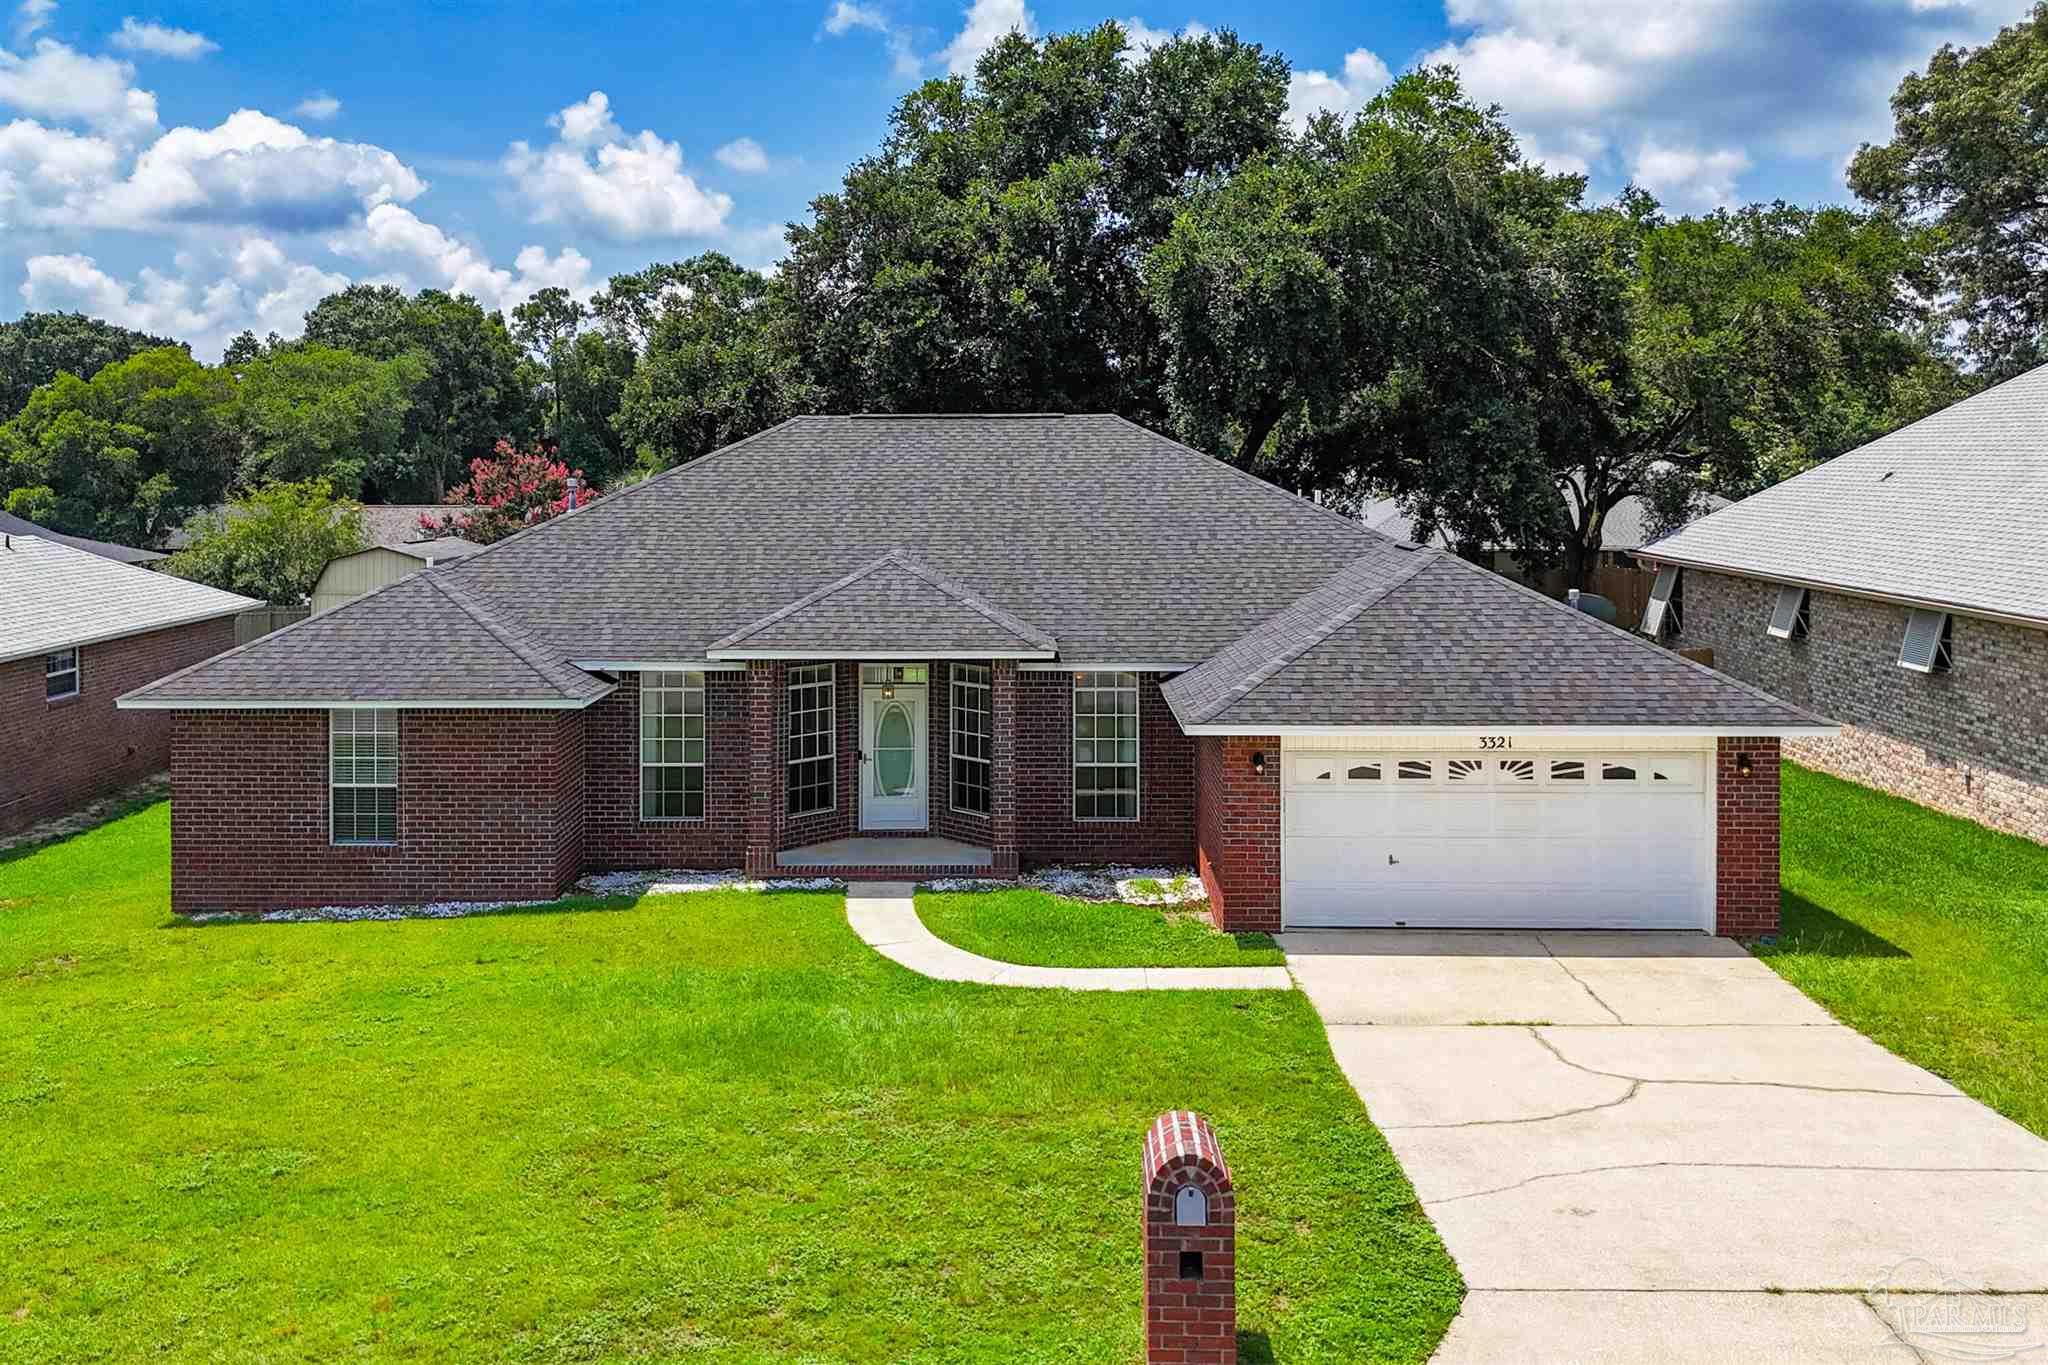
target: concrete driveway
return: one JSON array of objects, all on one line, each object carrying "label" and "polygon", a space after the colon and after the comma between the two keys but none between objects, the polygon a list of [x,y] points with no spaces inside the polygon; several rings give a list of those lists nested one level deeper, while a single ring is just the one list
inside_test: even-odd
[{"label": "concrete driveway", "polygon": [[[1840,1024],[1733,942],[1696,934],[1444,933],[1357,930],[1282,934],[1291,970],[1326,1022],[1337,1059],[1389,1140],[1471,1289],[1436,1359],[1452,1362],[1545,1359],[1634,1361],[2048,1359],[2048,1144]],[[1955,1297],[1957,1291],[2001,1291],[2022,1297]]]}]

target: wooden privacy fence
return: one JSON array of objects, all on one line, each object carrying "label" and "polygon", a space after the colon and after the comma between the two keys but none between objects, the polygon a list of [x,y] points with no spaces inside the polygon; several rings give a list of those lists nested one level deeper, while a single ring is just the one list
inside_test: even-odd
[{"label": "wooden privacy fence", "polygon": [[292,623],[306,618],[311,610],[306,606],[265,606],[248,609],[238,614],[235,623],[236,645],[245,644]]}]

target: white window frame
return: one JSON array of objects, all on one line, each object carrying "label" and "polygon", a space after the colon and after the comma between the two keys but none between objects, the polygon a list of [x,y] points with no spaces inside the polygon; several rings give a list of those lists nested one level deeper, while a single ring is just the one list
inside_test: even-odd
[{"label": "white window frame", "polygon": [[[398,793],[400,788],[398,711],[387,708],[334,708],[329,710],[329,828],[331,845],[346,847],[390,847],[398,842]],[[388,790],[392,793],[391,837],[343,837],[338,830],[339,809],[334,799],[337,790],[368,791]],[[345,734],[351,738],[350,757],[345,761],[336,756],[337,740]],[[367,758],[361,754],[357,741],[366,735],[372,739],[372,752]],[[377,770],[387,760],[390,767],[388,781]],[[351,815],[357,829],[361,828],[362,815],[359,811]],[[373,766],[368,780],[364,780],[362,769],[366,763]],[[349,763],[345,781],[339,763]],[[382,740],[389,736],[388,757]]]},{"label": "white window frame", "polygon": [[[949,730],[948,771],[949,805],[954,812],[985,819],[991,817],[993,803],[992,764],[993,724],[992,668],[986,665],[954,663],[949,670]],[[980,766],[981,786],[988,799],[988,808],[980,810],[959,804],[960,784],[954,769],[960,763]],[[986,728],[978,732],[963,731],[959,723],[963,711],[978,713],[989,721]],[[961,753],[963,737],[987,743],[990,752],[980,756]]]},{"label": "white window frame", "polygon": [[[1131,671],[1097,670],[1073,674],[1070,744],[1099,743],[1100,736],[1084,737],[1080,735],[1082,693],[1129,692],[1132,697],[1132,758],[1104,764],[1092,758],[1085,764],[1078,759],[1078,749],[1070,749],[1071,814],[1076,823],[1133,823],[1142,818],[1142,691],[1139,674]],[[1079,773],[1083,767],[1092,769],[1129,767],[1132,771],[1131,787],[1132,811],[1130,815],[1081,815],[1080,808],[1082,793]],[[1089,788],[1090,795],[1100,796],[1102,788]],[[1111,790],[1111,795],[1123,795],[1124,788]],[[1119,745],[1125,741],[1120,734],[1112,739]],[[1089,719],[1096,719],[1098,713],[1091,710]]]},{"label": "white window frame", "polygon": [[1925,674],[1948,670],[1952,665],[1952,616],[1949,612],[1916,608],[1910,610],[1897,662],[1900,667]]},{"label": "white window frame", "polygon": [[[56,651],[45,656],[45,669],[46,703],[67,700],[79,696],[82,690],[82,651],[78,646]],[[70,687],[68,691],[53,693],[49,692],[50,680],[66,675],[70,676]],[[62,667],[56,666],[68,657],[68,666]]]},{"label": "white window frame", "polygon": [[[705,819],[708,794],[704,775],[708,750],[708,726],[703,672],[692,670],[644,670],[640,672],[640,726],[638,738],[641,776],[639,815],[640,823],[673,823],[700,822]],[[649,814],[646,774],[649,769],[678,769],[686,771],[695,768],[698,773],[696,814],[687,814],[690,794],[685,777],[684,815]],[[680,713],[654,712],[655,716],[680,718],[681,734],[648,735],[649,695],[670,692],[682,693],[683,709]],[[657,751],[661,756],[649,761],[649,744],[681,744],[683,757],[675,760],[666,757],[666,750]],[[689,720],[696,717],[698,734],[693,739],[689,734]],[[694,742],[697,756],[694,760],[687,757]]]},{"label": "white window frame", "polygon": [[[785,758],[785,819],[804,819],[836,811],[837,771],[836,741],[838,721],[836,664],[823,664],[791,666],[785,673],[785,732],[790,749]],[[796,713],[795,699],[797,691],[818,688],[821,672],[824,699],[822,709],[825,718],[821,750],[799,757],[794,754],[795,733],[793,723]],[[827,803],[799,811],[790,807],[797,789],[792,779],[797,769],[819,761],[825,762]],[[814,714],[821,708],[809,707],[805,714]]]},{"label": "white window frame", "polygon": [[1804,587],[1789,584],[1780,586],[1767,628],[1767,634],[1774,638],[1788,640],[1804,637],[1810,629],[1808,590]]},{"label": "white window frame", "polygon": [[1660,567],[1645,608],[1639,631],[1653,639],[1661,639],[1667,632],[1667,626],[1674,631],[1678,625],[1678,614],[1672,603],[1680,572],[1679,566],[1667,564]]}]

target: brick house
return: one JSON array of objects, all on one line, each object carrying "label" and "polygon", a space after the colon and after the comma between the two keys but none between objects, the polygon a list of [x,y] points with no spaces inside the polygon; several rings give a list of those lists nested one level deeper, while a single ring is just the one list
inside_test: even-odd
[{"label": "brick house", "polygon": [[1117,417],[800,417],[461,559],[425,571],[129,695],[125,707],[174,712],[173,905],[180,911],[454,898],[549,897],[588,869],[741,866],[758,875],[1007,875],[1043,863],[1124,861],[1199,866],[1225,927],[1325,924],[1569,924],[1767,932],[1777,917],[1775,759],[1781,737],[1831,733],[1828,723],[1436,550],[1402,544]]},{"label": "brick house", "polygon": [[1712,515],[1639,552],[1661,569],[1644,627],[1684,648],[1710,651],[1714,667],[1843,722],[1838,736],[1792,738],[1788,753],[1810,766],[2006,831],[2048,843],[2048,366],[2022,375]]},{"label": "brick house", "polygon": [[0,532],[0,600],[8,604],[0,622],[0,833],[11,833],[161,771],[168,765],[173,717],[116,708],[118,696],[233,646],[236,614],[260,602],[124,563],[104,554],[49,538]]}]

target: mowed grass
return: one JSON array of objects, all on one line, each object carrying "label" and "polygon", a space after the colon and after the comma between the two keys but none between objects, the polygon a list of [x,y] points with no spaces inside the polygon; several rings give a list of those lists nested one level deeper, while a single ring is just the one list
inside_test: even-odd
[{"label": "mowed grass", "polygon": [[1188,1105],[1212,1116],[1239,1180],[1242,1339],[1247,1360],[1422,1360],[1457,1308],[1461,1283],[1406,1181],[1337,1070],[1309,1005],[1296,993],[1077,994],[939,984],[882,961],[851,935],[837,894],[691,894],[607,908],[398,923],[182,926],[166,910],[167,810],[161,804],[0,866],[0,1359],[329,1359],[1136,1360],[1140,1357],[1139,1136],[1157,1110]]},{"label": "mowed grass", "polygon": [[1067,900],[1036,889],[1007,889],[987,892],[919,893],[914,900],[920,918],[935,935],[961,948],[1000,961],[1031,965],[1083,967],[1277,965],[1285,958],[1268,934],[1226,934],[1211,926],[1204,906],[1155,907]]},{"label": "mowed grass", "polygon": [[1789,763],[1783,773],[1782,824],[1783,932],[1777,944],[1756,946],[1757,955],[1839,1018],[1896,1053],[1938,1074],[2037,1133],[2048,1137],[2048,847],[1998,833]]}]

